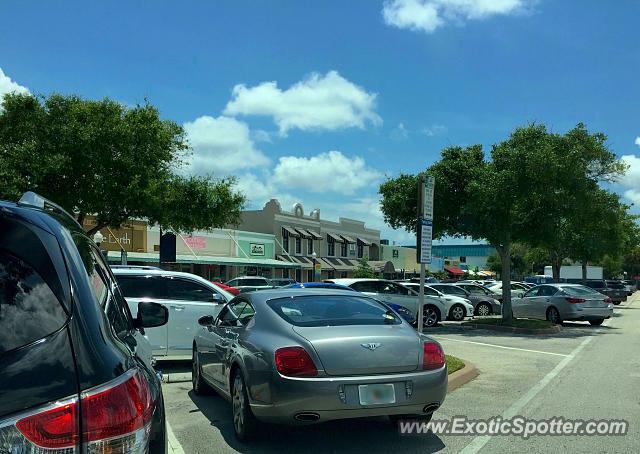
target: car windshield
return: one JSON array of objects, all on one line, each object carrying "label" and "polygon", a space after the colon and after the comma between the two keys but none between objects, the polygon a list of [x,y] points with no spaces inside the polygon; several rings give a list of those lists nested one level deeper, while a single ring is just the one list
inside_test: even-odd
[{"label": "car windshield", "polygon": [[401,323],[400,318],[381,303],[370,298],[355,296],[341,296],[314,295],[312,296],[300,296],[274,299],[267,302],[268,306],[289,323],[296,326],[312,327],[327,326],[362,325],[380,325],[391,324],[396,325]]}]

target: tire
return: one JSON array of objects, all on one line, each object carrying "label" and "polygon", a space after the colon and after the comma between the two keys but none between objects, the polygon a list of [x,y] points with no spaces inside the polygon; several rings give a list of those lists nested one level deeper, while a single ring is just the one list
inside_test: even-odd
[{"label": "tire", "polygon": [[449,314],[449,318],[455,321],[459,321],[464,320],[466,314],[464,313],[466,312],[464,306],[463,306],[459,304],[454,304],[450,309]]},{"label": "tire", "polygon": [[431,421],[433,413],[429,414],[423,415],[388,415],[389,419],[393,425],[397,426],[399,421],[404,420],[417,420],[421,423],[427,423]]},{"label": "tire", "polygon": [[423,327],[431,327],[436,325],[441,319],[440,310],[439,312],[438,308],[432,305],[425,305],[423,311]]},{"label": "tire", "polygon": [[199,358],[195,347],[194,345],[192,356],[192,386],[195,394],[200,395],[207,394],[210,390],[209,386],[205,382],[202,377],[201,368],[199,362]]},{"label": "tire", "polygon": [[492,314],[492,309],[490,305],[485,302],[482,302],[476,306],[475,313],[476,315],[481,316],[487,316]]},{"label": "tire", "polygon": [[595,320],[590,320],[589,323],[593,326],[598,326],[602,324],[604,320],[605,319],[599,319]]},{"label": "tire", "polygon": [[257,431],[257,421],[251,410],[245,383],[241,370],[237,369],[233,378],[232,399],[232,410],[233,426],[236,437],[240,442],[246,442],[255,438]]},{"label": "tire", "polygon": [[560,325],[562,324],[562,320],[558,311],[555,307],[550,307],[547,311],[546,317],[548,321],[552,322],[553,324]]},{"label": "tire", "polygon": [[621,301],[613,301],[611,302],[615,305],[620,305]]}]

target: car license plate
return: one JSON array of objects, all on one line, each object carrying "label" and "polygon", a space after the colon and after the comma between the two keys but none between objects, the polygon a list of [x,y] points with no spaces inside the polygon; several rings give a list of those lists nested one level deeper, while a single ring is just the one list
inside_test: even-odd
[{"label": "car license plate", "polygon": [[396,402],[394,384],[373,384],[371,385],[358,385],[360,405],[392,404]]}]

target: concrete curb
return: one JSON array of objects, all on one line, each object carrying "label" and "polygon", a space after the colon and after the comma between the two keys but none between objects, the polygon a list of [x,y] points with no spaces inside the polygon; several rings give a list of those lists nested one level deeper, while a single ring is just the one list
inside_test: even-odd
[{"label": "concrete curb", "polygon": [[503,326],[499,325],[479,324],[470,323],[463,326],[467,327],[464,329],[482,329],[486,330],[504,332],[518,334],[556,334],[562,331],[562,325],[555,325],[550,328],[533,329],[527,328],[522,328]]},{"label": "concrete curb", "polygon": [[461,369],[451,374],[448,378],[448,382],[447,393],[450,393],[466,384],[477,377],[479,373],[476,368],[472,363],[468,361],[462,360],[464,362],[465,366]]},{"label": "concrete curb", "polygon": [[163,382],[166,383],[174,383],[187,382],[191,382],[192,378],[192,376],[191,372],[187,373],[172,373],[164,374],[163,377]]}]

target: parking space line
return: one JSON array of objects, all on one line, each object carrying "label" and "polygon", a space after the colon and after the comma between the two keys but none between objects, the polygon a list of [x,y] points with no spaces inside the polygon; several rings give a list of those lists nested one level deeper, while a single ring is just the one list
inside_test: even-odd
[{"label": "parking space line", "polygon": [[167,438],[169,446],[168,453],[171,454],[186,454],[176,437],[168,421],[166,421]]},{"label": "parking space line", "polygon": [[504,349],[511,350],[521,351],[535,353],[566,357],[570,355],[565,354],[549,352],[527,349],[512,347],[505,346],[480,342],[464,340],[457,339],[445,337],[437,337],[436,335],[436,339],[448,340],[449,341],[459,342],[491,347]]},{"label": "parking space line", "polygon": [[[535,385],[522,397],[503,412],[502,419],[508,419],[512,418],[521,412],[522,408],[532,400],[541,390],[545,388],[550,381],[558,375],[593,338],[589,337],[581,342],[572,352],[560,361],[556,367],[552,370]],[[460,453],[469,454],[474,454],[481,450],[488,442],[492,437],[488,435],[475,437]]]}]

